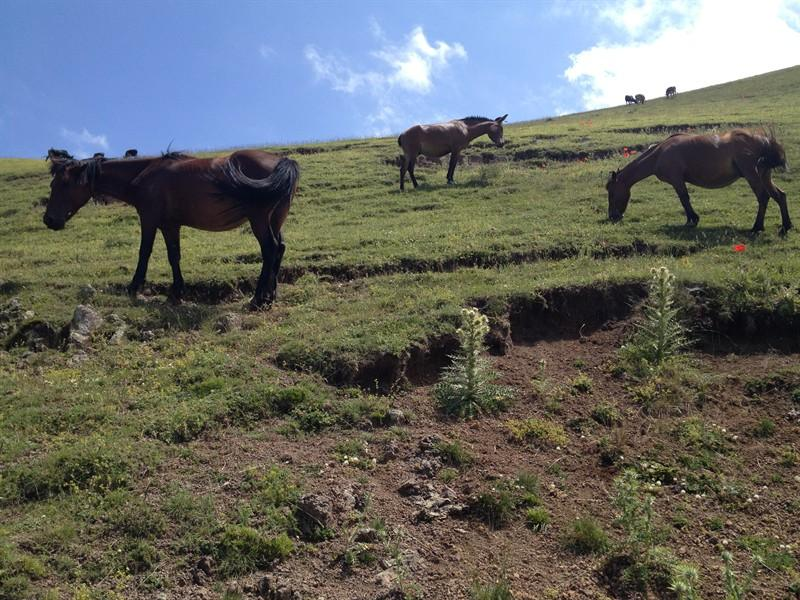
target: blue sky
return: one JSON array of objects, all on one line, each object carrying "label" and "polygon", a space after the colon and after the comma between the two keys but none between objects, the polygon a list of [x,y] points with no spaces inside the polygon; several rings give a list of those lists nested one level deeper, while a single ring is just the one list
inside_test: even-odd
[{"label": "blue sky", "polygon": [[[114,156],[133,146],[146,154],[172,148],[193,150],[393,134],[413,124],[479,114],[492,117],[508,113],[510,122],[618,104],[626,93],[662,94],[667,85],[677,85],[679,92],[793,65],[800,56],[800,0],[698,0],[694,1],[618,0],[611,2],[502,2],[278,2],[200,1],[124,2],[4,0],[0,16],[0,156],[42,157],[51,145],[83,156],[99,150]],[[764,31],[764,43],[777,50],[770,52],[740,44],[736,31]]]}]

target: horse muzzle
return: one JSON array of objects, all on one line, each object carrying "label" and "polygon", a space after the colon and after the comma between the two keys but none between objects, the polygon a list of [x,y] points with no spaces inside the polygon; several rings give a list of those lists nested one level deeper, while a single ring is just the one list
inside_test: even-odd
[{"label": "horse muzzle", "polygon": [[44,224],[51,230],[62,230],[65,226],[66,220],[54,218],[48,215],[44,215],[43,220]]}]

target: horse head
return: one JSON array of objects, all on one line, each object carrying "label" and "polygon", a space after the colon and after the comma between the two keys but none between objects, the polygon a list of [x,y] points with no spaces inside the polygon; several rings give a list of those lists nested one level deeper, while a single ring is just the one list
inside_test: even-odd
[{"label": "horse head", "polygon": [[95,178],[100,171],[101,158],[78,160],[73,159],[67,152],[51,150],[48,154],[48,158],[51,162],[50,171],[52,178],[50,186],[51,189],[43,221],[48,228],[55,230],[63,229],[67,221],[82,207],[87,203],[92,196]]},{"label": "horse head", "polygon": [[630,200],[630,187],[623,184],[618,177],[619,171],[611,171],[605,187],[608,192],[608,218],[613,222],[621,221]]},{"label": "horse head", "polygon": [[504,115],[496,118],[493,123],[490,127],[488,134],[490,138],[498,147],[502,147],[505,143],[503,135],[503,127],[502,123],[504,122],[508,115],[509,114]]}]

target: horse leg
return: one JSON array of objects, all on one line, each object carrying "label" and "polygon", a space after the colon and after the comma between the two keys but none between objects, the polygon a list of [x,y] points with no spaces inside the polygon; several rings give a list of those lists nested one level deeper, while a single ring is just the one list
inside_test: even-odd
[{"label": "horse leg", "polygon": [[277,242],[277,246],[274,257],[272,270],[270,275],[270,279],[267,286],[267,291],[268,301],[272,302],[276,299],[277,293],[277,286],[278,276],[283,257],[285,252],[286,246],[283,240],[283,236],[281,232],[278,232],[276,238]]},{"label": "horse leg", "polygon": [[401,161],[400,168],[400,190],[403,191],[404,189],[404,185],[405,175],[407,167],[407,159],[404,153],[399,160]]},{"label": "horse leg", "polygon": [[779,233],[784,236],[793,225],[789,216],[785,192],[776,186],[772,181],[770,171],[767,170],[761,173],[761,180],[769,195],[775,200],[779,207],[781,212],[782,226]]},{"label": "horse leg", "polygon": [[129,296],[135,296],[143,284],[145,280],[149,260],[152,250],[157,230],[156,226],[146,222],[144,219],[140,219],[141,225],[141,237],[138,262],[137,267],[131,282],[127,289]]},{"label": "horse leg", "polygon": [[272,272],[275,265],[275,259],[278,246],[278,241],[273,234],[269,221],[269,215],[262,214],[250,218],[250,222],[251,228],[260,245],[262,256],[262,269],[257,284],[253,299],[250,304],[252,308],[259,308],[265,304],[270,305],[272,300],[269,296],[269,285],[272,279]]},{"label": "horse leg", "polygon": [[458,151],[453,151],[450,156],[449,166],[447,176],[447,184],[454,184],[454,172],[458,161],[459,155]]},{"label": "horse leg", "polygon": [[408,161],[408,165],[407,169],[410,177],[413,184],[414,188],[418,188],[418,183],[415,177],[414,171],[416,163],[417,157],[413,155]]},{"label": "horse leg", "polygon": [[754,234],[764,230],[764,220],[769,200],[770,194],[765,187],[757,168],[753,165],[742,166],[737,164],[737,166],[747,181],[756,197],[758,204],[757,215],[751,231]]},{"label": "horse leg", "polygon": [[173,279],[173,283],[168,296],[168,300],[174,304],[180,304],[182,298],[184,287],[184,281],[180,267],[180,226],[176,225],[169,225],[161,228],[162,233],[166,245],[168,258],[172,272]]},{"label": "horse leg", "polygon": [[692,207],[689,194],[684,181],[680,181],[680,182],[672,184],[679,198],[687,218],[686,226],[691,227],[696,227],[699,221],[699,217]]}]

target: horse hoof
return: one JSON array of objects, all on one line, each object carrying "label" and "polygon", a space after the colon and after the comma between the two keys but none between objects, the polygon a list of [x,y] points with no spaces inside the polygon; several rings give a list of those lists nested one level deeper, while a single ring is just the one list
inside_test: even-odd
[{"label": "horse hoof", "polygon": [[248,306],[249,310],[256,312],[257,311],[264,311],[272,309],[272,300],[264,299],[260,299],[252,298]]}]

